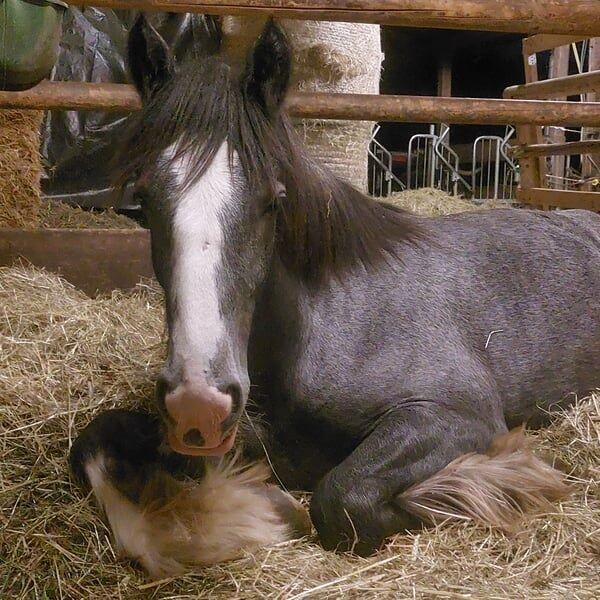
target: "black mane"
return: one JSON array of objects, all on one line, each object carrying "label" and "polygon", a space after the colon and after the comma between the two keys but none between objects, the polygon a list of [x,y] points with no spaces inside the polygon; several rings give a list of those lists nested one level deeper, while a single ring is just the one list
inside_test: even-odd
[{"label": "black mane", "polygon": [[187,186],[193,184],[203,173],[226,138],[229,145],[230,157],[237,153],[245,176],[253,189],[260,190],[267,184],[274,195],[277,180],[286,185],[287,197],[280,206],[277,225],[278,253],[286,266],[306,281],[319,282],[331,275],[338,275],[357,262],[370,267],[388,254],[396,254],[402,242],[414,242],[422,233],[410,214],[369,198],[313,161],[283,110],[269,116],[264,107],[245,91],[238,74],[220,58],[214,56],[200,60],[191,58],[179,63],[173,76],[145,102],[143,109],[132,117],[129,133],[124,144],[119,166],[123,181],[139,175],[164,159],[164,149],[176,144],[178,150],[172,157],[173,162],[185,153],[193,167]]}]

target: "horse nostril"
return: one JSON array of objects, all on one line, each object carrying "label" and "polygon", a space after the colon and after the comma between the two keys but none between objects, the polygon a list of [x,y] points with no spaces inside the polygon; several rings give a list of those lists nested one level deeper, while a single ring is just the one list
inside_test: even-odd
[{"label": "horse nostril", "polygon": [[241,408],[241,397],[242,399],[241,387],[237,384],[231,384],[226,387],[225,393],[230,396],[232,400],[231,411],[231,416],[237,416]]},{"label": "horse nostril", "polygon": [[155,390],[156,396],[164,398],[169,393],[175,390],[176,384],[170,376],[161,373],[158,377],[156,383]]},{"label": "horse nostril", "polygon": [[231,400],[231,411],[229,415],[221,425],[221,430],[224,434],[229,434],[233,426],[237,423],[240,417],[243,406],[242,405],[242,396],[241,385],[234,383],[224,386],[224,393],[230,396]]},{"label": "horse nostril", "polygon": [[166,422],[172,423],[174,422],[172,417],[169,413],[166,406],[166,398],[168,394],[172,392],[175,386],[168,376],[164,374],[160,374],[155,385],[155,400],[157,404],[158,410]]},{"label": "horse nostril", "polygon": [[183,441],[186,445],[190,446],[194,446],[201,447],[205,446],[205,441],[203,436],[201,432],[197,428],[193,428],[188,430],[183,437]]}]

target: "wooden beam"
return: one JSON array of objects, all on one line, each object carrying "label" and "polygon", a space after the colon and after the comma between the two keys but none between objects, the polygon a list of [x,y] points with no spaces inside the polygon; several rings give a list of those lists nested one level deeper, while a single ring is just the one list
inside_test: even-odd
[{"label": "wooden beam", "polygon": [[523,157],[544,156],[561,156],[585,154],[597,152],[600,152],[600,139],[592,139],[594,140],[571,142],[527,145],[523,146],[516,145],[511,148],[511,152],[512,156],[518,159]]},{"label": "wooden beam", "polygon": [[[512,86],[506,89],[504,93],[504,97],[514,99],[543,99],[562,98],[589,92],[594,93],[600,92],[600,70],[583,73],[553,78],[523,85]],[[555,52],[561,48],[569,49],[569,46],[556,48]]]},{"label": "wooden beam", "polygon": [[[291,116],[305,118],[433,123],[438,122],[465,124],[526,124],[572,126],[600,126],[600,103],[428,97],[424,96],[365,95],[353,94],[302,93],[290,93],[285,103]],[[123,112],[140,109],[141,105],[139,97],[132,86],[124,84],[102,84],[75,82],[43,82],[32,89],[19,92],[0,92],[0,108],[64,110],[89,110]]]},{"label": "wooden beam", "polygon": [[64,278],[90,295],[110,291],[120,288],[127,289],[135,287],[141,278],[153,277],[153,269],[151,260],[149,231],[142,229],[116,230],[68,229],[49,229],[27,230],[0,228],[0,266],[9,266],[23,260],[36,266],[61,274]]},{"label": "wooden beam", "polygon": [[139,110],[142,106],[140,97],[133,85],[124,84],[76,82],[56,82],[42,81],[41,83],[27,90],[14,92],[0,91],[0,108],[19,109],[72,110],[114,112],[127,112]]},{"label": "wooden beam", "polygon": [[540,206],[549,206],[566,209],[567,208],[576,208],[596,211],[600,211],[600,193],[596,192],[590,192],[566,190],[553,190],[541,188],[521,188],[517,190],[517,199],[522,203]]},{"label": "wooden beam", "polygon": [[210,14],[248,16],[270,15],[280,18],[353,22],[368,22],[409,27],[480,30],[533,34],[538,33],[576,35],[591,37],[600,35],[600,3],[596,0],[328,0],[78,0],[75,5],[115,9],[138,9],[148,11],[196,12]]},{"label": "wooden beam", "polygon": [[574,126],[600,122],[600,103],[594,103],[456,98],[446,98],[419,96],[398,96],[343,94],[319,94],[297,93],[290,95],[286,104],[291,114],[296,117],[351,120],[392,121],[422,123],[431,123],[440,122],[462,124],[513,124],[534,123],[540,125]]},{"label": "wooden beam", "polygon": [[560,46],[569,45],[588,39],[588,36],[554,35],[539,34],[529,37],[523,40],[523,49],[526,54],[530,55],[548,50],[551,50]]}]

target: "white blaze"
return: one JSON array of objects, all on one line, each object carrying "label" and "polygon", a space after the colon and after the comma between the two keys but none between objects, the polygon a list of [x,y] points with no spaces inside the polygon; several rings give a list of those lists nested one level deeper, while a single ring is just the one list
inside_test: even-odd
[{"label": "white blaze", "polygon": [[229,163],[227,143],[224,141],[204,174],[191,186],[184,189],[183,185],[189,173],[189,162],[184,155],[175,162],[175,175],[181,188],[185,190],[175,203],[173,219],[173,240],[174,266],[171,288],[175,302],[176,312],[172,332],[174,347],[184,364],[196,363],[197,367],[208,369],[208,361],[216,355],[219,343],[225,334],[225,326],[220,313],[217,280],[224,242],[223,231],[219,216],[233,200],[232,176]]}]

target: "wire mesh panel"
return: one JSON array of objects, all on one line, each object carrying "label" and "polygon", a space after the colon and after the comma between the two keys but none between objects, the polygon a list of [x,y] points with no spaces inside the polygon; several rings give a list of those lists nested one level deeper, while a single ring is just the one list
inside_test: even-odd
[{"label": "wire mesh panel", "polygon": [[[547,157],[546,160],[549,167],[545,175],[545,182],[548,189],[571,190],[581,190],[591,186],[599,186],[596,182],[600,180],[600,160],[597,155],[591,154],[575,155],[560,157],[564,159],[560,163],[552,163],[553,157]],[[559,130],[563,132],[567,141],[584,141],[592,139],[590,133],[594,128],[575,128],[555,127],[549,126],[546,131]]]},{"label": "wire mesh panel", "polygon": [[[594,188],[600,189],[600,159],[598,155],[588,154],[570,154],[565,156],[559,155],[545,157],[544,182],[546,187],[553,190],[587,191],[594,191]],[[564,67],[566,71],[557,75],[564,76],[571,74],[579,75],[596,70],[600,62],[600,44],[596,47],[597,40],[585,40],[572,43],[567,47],[553,49],[553,54],[566,48],[569,60]],[[560,143],[582,141],[597,138],[599,128],[547,126],[544,130],[544,138],[551,143]],[[584,101],[593,101],[597,98],[595,92],[583,93],[577,94],[570,94]],[[550,70],[549,79],[558,76]]]}]

